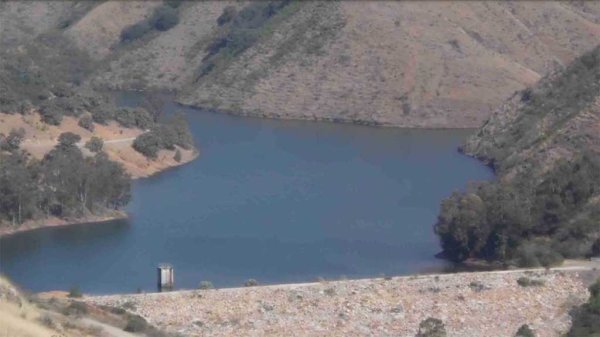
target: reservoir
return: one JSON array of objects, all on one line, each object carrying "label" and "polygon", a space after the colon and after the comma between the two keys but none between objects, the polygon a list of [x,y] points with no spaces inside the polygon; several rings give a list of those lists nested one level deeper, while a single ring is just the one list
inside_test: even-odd
[{"label": "reservoir", "polygon": [[185,112],[201,154],[195,161],[152,177],[135,181],[133,185],[133,199],[128,207],[129,219],[101,223],[42,229],[21,233],[0,239],[0,271],[25,289],[36,291],[63,289],[78,285],[83,292],[98,294],[156,290],[156,266],[163,261],[174,265],[176,288],[194,288],[203,280],[211,281],[216,287],[239,286],[250,277],[262,284],[290,282],[309,282],[321,277],[327,279],[368,277],[414,273],[443,267],[444,262],[433,256],[441,250],[433,229],[441,200],[471,181],[493,178],[491,170],[477,161],[458,153],[456,148],[474,130],[430,130],[381,128],[320,122],[286,121],[239,117],[179,107],[168,103],[167,111],[178,109]]}]

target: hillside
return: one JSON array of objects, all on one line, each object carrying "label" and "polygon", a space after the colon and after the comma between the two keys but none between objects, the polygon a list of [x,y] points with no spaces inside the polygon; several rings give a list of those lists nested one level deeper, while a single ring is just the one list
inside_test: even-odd
[{"label": "hillside", "polygon": [[138,316],[126,313],[124,309],[93,306],[85,303],[80,299],[81,295],[72,291],[69,295],[78,295],[73,298],[67,298],[67,293],[61,294],[55,293],[38,295],[24,293],[5,278],[0,275],[0,336],[13,337],[134,337],[175,337],[179,335],[165,333],[148,324],[145,320]]},{"label": "hillside", "polygon": [[596,2],[495,2],[479,1],[457,2],[436,1],[418,2],[301,2],[277,1],[260,3],[216,1],[194,2],[169,1],[165,6],[175,7],[176,25],[167,29],[151,29],[127,43],[122,41],[122,32],[133,25],[152,19],[161,2],[111,1],[98,4],[4,2],[0,19],[23,40],[51,30],[63,36],[88,53],[100,66],[88,82],[99,88],[166,89],[179,91],[179,101],[186,104],[258,116],[345,121],[360,123],[412,127],[477,127],[510,95],[532,84],[555,69],[565,65],[600,41],[600,4]]},{"label": "hillside", "polygon": [[436,228],[447,256],[458,261],[475,258],[525,265],[552,264],[565,257],[600,255],[600,110],[600,45],[574,61],[563,70],[551,74],[540,81],[537,85],[517,93],[492,116],[477,133],[468,140],[462,150],[482,160],[496,169],[498,177],[495,182],[474,184],[464,192],[457,192],[444,201]]},{"label": "hillside", "polygon": [[154,87],[179,89],[181,103],[254,115],[272,117],[340,120],[361,123],[416,127],[477,127],[486,119],[495,107],[514,92],[532,84],[555,67],[566,64],[600,40],[600,6],[591,2],[579,6],[565,3],[443,2],[386,2],[292,3],[251,29],[241,24],[244,33],[257,35],[256,41],[229,56],[227,46],[216,55],[218,66],[203,77],[198,76],[215,57],[208,58],[212,45],[229,29],[216,23],[226,3],[182,4],[180,24],[169,31],[149,37],[137,46],[128,47],[110,62],[110,71],[97,80],[99,84],[121,87]]}]

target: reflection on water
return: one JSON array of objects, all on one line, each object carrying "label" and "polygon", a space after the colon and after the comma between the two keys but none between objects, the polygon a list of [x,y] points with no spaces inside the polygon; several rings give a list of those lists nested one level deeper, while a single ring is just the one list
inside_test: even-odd
[{"label": "reflection on water", "polygon": [[[7,237],[0,241],[0,269],[18,283],[32,290],[66,289],[77,283],[85,292],[102,293],[155,289],[155,268],[158,262],[171,262],[175,268],[176,287],[193,288],[202,280],[212,281],[216,286],[237,286],[250,277],[265,283],[311,281],[318,277],[360,277],[409,273],[440,266],[442,262],[434,258],[440,247],[432,231],[440,201],[471,179],[487,179],[492,177],[490,170],[473,159],[458,154],[455,149],[471,131],[465,130],[403,130],[322,123],[269,120],[237,117],[185,109],[201,153],[199,158],[192,163],[134,183],[134,198],[128,209],[130,220],[59,228],[49,228]],[[169,103],[166,110],[173,111],[176,107]]]}]

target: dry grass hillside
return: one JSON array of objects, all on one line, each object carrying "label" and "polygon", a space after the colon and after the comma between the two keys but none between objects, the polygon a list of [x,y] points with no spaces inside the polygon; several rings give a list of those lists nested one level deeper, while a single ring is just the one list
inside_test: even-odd
[{"label": "dry grass hillside", "polygon": [[244,48],[231,53],[226,50],[216,54],[218,66],[203,76],[202,72],[211,67],[211,50],[230,28],[216,23],[226,7],[233,6],[240,12],[255,3],[235,1],[180,2],[178,10],[179,23],[167,31],[153,31],[130,43],[123,43],[120,38],[122,29],[149,18],[161,2],[127,1],[110,1],[92,6],[84,2],[68,3],[7,2],[2,4],[3,40],[15,34],[26,36],[57,29],[102,64],[89,82],[100,87],[135,89],[166,89],[178,91],[181,103],[258,116],[343,121],[370,124],[412,127],[476,127],[489,117],[493,109],[513,93],[531,85],[555,68],[565,65],[600,41],[600,2],[415,1],[395,2],[378,1],[310,2],[291,2],[251,28],[252,42],[244,41]]},{"label": "dry grass hillside", "polygon": [[[150,325],[141,317],[126,313],[124,309],[95,306],[84,303],[80,298],[69,298],[66,292],[54,292],[42,294],[26,294],[0,275],[0,337],[175,337],[180,335],[166,333]],[[77,294],[72,291],[70,295]]]}]

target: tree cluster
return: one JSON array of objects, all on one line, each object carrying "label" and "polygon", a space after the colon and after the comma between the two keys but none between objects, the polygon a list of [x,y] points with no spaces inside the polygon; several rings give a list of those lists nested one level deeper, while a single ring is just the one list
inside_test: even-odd
[{"label": "tree cluster", "polygon": [[[512,183],[500,182],[488,182],[472,186],[465,192],[458,192],[443,201],[435,230],[439,236],[446,256],[452,260],[460,262],[470,258],[474,258],[513,263],[523,266],[551,265],[559,262],[565,257],[583,257],[591,255],[599,228],[600,211],[589,206],[590,198],[600,191],[600,162],[595,154],[584,154],[570,161],[562,160],[538,182],[526,176],[516,179]],[[574,218],[573,214],[580,214],[584,212],[587,216],[583,218]]]},{"label": "tree cluster", "polygon": [[130,178],[121,165],[110,160],[106,154],[101,151],[92,157],[85,157],[77,146],[80,136],[70,133],[63,133],[59,138],[59,143],[41,161],[30,159],[28,155],[18,149],[0,153],[0,223],[18,225],[28,220],[52,216],[63,218],[81,217],[92,214],[101,214],[106,211],[118,209],[126,205],[130,199]]},{"label": "tree cluster", "polygon": [[193,140],[192,135],[185,117],[181,114],[178,114],[168,119],[163,123],[157,124],[149,131],[137,137],[133,143],[133,148],[147,157],[153,159],[157,157],[159,151],[163,149],[171,150],[175,150],[177,145],[178,146],[187,150],[193,146]]}]

